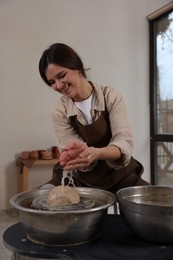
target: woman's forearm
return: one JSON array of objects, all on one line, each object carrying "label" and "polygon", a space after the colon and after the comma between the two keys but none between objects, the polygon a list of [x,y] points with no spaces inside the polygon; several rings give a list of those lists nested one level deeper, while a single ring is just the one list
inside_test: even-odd
[{"label": "woman's forearm", "polygon": [[121,159],[122,155],[122,154],[119,148],[115,146],[111,145],[113,146],[109,146],[100,148],[92,148],[95,155],[95,159],[98,160],[99,160],[116,161]]}]

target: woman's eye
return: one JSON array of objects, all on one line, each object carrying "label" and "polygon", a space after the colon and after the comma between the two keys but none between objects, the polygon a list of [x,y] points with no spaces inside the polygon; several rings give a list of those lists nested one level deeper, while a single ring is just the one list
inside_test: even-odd
[{"label": "woman's eye", "polygon": [[58,79],[63,79],[66,75],[68,73],[64,73],[57,76]]},{"label": "woman's eye", "polygon": [[63,79],[67,74],[67,72],[63,72],[65,73],[61,73],[57,75],[56,76],[56,80],[49,80],[48,82],[51,87],[53,86],[53,83],[54,85],[57,79],[58,81]]},{"label": "woman's eye", "polygon": [[56,82],[53,81],[49,81],[49,85],[51,86]]}]

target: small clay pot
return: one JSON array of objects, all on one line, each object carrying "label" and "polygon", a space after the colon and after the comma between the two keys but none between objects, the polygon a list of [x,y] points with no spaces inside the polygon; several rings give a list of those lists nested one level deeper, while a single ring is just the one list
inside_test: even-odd
[{"label": "small clay pot", "polygon": [[39,156],[38,151],[31,151],[30,155],[30,159],[34,159],[34,160],[39,158]]},{"label": "small clay pot", "polygon": [[40,160],[42,157],[42,152],[43,152],[47,151],[43,149],[42,150],[38,150],[39,158]]},{"label": "small clay pot", "polygon": [[48,158],[52,158],[52,151],[51,151],[45,150],[47,151],[43,151],[41,152],[42,158],[46,158],[44,159]]},{"label": "small clay pot", "polygon": [[58,147],[56,147],[55,153],[55,157],[58,158],[60,157],[60,151]]},{"label": "small clay pot", "polygon": [[28,160],[30,157],[30,151],[23,151],[21,154],[21,159],[24,160]]},{"label": "small clay pot", "polygon": [[54,146],[51,148],[52,152],[52,157],[55,158],[59,158],[60,156],[60,151],[58,147],[56,146]]}]

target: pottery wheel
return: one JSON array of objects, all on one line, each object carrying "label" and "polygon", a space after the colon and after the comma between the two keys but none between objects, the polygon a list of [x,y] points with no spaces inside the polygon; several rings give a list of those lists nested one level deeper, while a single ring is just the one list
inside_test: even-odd
[{"label": "pottery wheel", "polygon": [[87,209],[93,207],[95,203],[95,201],[89,198],[84,197],[80,197],[80,202],[78,204],[68,205],[54,205],[47,202],[48,196],[48,194],[43,194],[45,195],[42,195],[33,199],[32,203],[32,207],[36,208],[34,209],[43,210],[60,211],[78,210]]}]

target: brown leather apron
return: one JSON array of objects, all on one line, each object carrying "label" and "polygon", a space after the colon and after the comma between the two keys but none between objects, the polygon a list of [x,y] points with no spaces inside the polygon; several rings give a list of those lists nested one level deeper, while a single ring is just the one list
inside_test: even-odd
[{"label": "brown leather apron", "polygon": [[[73,178],[76,186],[83,186],[88,187],[99,188],[115,192],[120,189],[124,187],[138,185],[145,185],[149,184],[140,178],[144,170],[142,165],[132,157],[128,165],[118,170],[116,170],[108,166],[107,162],[102,160],[98,160],[96,165],[91,171],[83,172],[79,170],[73,174]],[[104,147],[108,145],[112,136],[110,127],[108,111],[104,111],[96,121],[91,124],[84,126],[78,122],[76,116],[70,117],[71,125],[75,128],[77,132],[87,144],[89,146],[100,147]],[[53,171],[53,178],[49,183],[56,185],[60,185],[62,176],[62,169],[59,164],[56,164]]]}]

